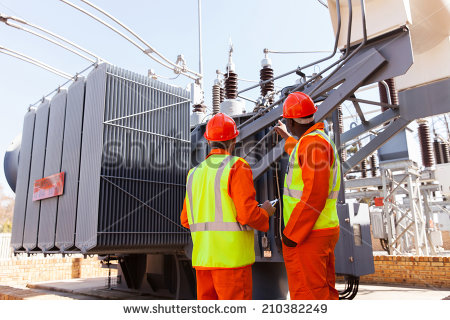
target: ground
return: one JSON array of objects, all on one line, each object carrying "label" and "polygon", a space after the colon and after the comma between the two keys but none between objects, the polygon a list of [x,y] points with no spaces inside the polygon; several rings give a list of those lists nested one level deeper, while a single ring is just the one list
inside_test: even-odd
[{"label": "ground", "polygon": [[[106,289],[106,278],[101,278],[79,279],[68,280],[53,282],[45,282],[30,284],[25,287],[12,287],[0,286],[0,299],[6,299],[5,295],[9,295],[9,299],[63,299],[84,300],[113,299],[125,300],[132,299],[152,300],[156,297],[145,296],[135,293]],[[450,289],[444,289],[418,288],[398,286],[366,285],[360,285],[359,290],[355,300],[437,300],[450,299]]]}]

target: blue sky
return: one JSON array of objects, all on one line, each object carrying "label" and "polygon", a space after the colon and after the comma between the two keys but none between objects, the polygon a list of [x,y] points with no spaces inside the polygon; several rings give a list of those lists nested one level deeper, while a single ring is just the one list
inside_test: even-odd
[{"label": "blue sky", "polygon": [[[211,105],[211,87],[216,76],[216,69],[225,70],[230,37],[234,46],[234,60],[239,78],[258,80],[260,63],[264,56],[263,49],[295,51],[332,50],[334,37],[327,9],[314,0],[292,1],[285,0],[279,1],[242,1],[232,0],[224,1],[202,0],[204,81],[207,105]],[[151,67],[158,74],[168,77],[175,77],[172,72],[150,59],[125,40],[97,22],[58,0],[0,0],[0,13],[19,17],[59,34],[93,52],[114,64],[145,75]],[[97,5],[112,14],[144,38],[147,42],[174,62],[180,52],[184,55],[189,69],[198,70],[198,45],[197,0],[159,0],[145,1],[91,0]],[[37,67],[8,56],[0,54],[0,88],[2,116],[0,120],[0,144],[1,156],[15,136],[21,133],[23,117],[28,106],[63,83],[64,79]],[[88,66],[89,62],[44,40],[2,24],[0,26],[0,45],[33,57],[67,73],[74,74]],[[274,71],[278,74],[294,69],[327,54],[271,55]],[[167,82],[184,87],[191,81],[181,75],[177,80]],[[277,86],[291,85],[296,79],[294,75],[277,82]],[[249,97],[258,98],[259,88],[245,94]],[[1,169],[0,182],[9,191]],[[85,8],[90,8],[78,0],[72,0],[76,4]],[[251,83],[239,82],[239,88],[244,88]],[[248,104],[247,109],[253,108]]]},{"label": "blue sky", "polygon": [[[211,87],[216,77],[216,68],[224,72],[228,57],[229,41],[231,37],[234,47],[233,58],[239,78],[258,80],[264,48],[281,51],[307,51],[332,50],[334,37],[328,10],[316,0],[248,0],[244,1],[232,0],[223,1],[213,0],[202,0],[203,64],[206,104],[211,107]],[[0,0],[0,13],[16,16],[54,32],[80,45],[116,65],[145,75],[151,67],[159,76],[174,77],[173,72],[156,63],[128,42],[99,23],[58,0]],[[198,45],[197,0],[126,0],[90,0],[130,27],[156,49],[175,63],[178,54],[183,54],[190,69],[198,70]],[[37,67],[0,53],[0,106],[2,113],[0,120],[0,159],[10,143],[22,130],[23,117],[28,106],[63,83],[65,79]],[[31,56],[72,75],[88,66],[89,62],[46,41],[0,23],[0,45]],[[327,52],[314,54],[270,55],[275,75],[289,71],[325,56]],[[292,75],[276,81],[275,85],[281,87],[293,84],[297,77]],[[181,76],[172,81],[162,80],[171,84],[185,87],[191,80]],[[363,92],[362,98],[378,99],[377,89]],[[78,0],[70,1],[84,8],[108,21],[109,20]],[[0,170],[0,185],[5,186],[5,190],[10,190],[6,183],[3,170]],[[244,94],[255,100],[259,95],[258,88]],[[307,74],[320,70],[320,65],[305,70]],[[239,89],[247,87],[252,83],[240,82]],[[251,104],[247,103],[247,110],[254,109]]]}]

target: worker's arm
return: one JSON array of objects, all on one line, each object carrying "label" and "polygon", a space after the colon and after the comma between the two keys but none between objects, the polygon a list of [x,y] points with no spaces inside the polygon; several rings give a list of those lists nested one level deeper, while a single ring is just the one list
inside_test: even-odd
[{"label": "worker's arm", "polygon": [[184,199],[183,208],[180,217],[180,219],[181,223],[184,227],[189,229],[189,224],[187,215],[186,202],[186,198]]},{"label": "worker's arm", "polygon": [[[331,146],[322,139],[316,136],[304,138],[299,148],[299,161],[302,171],[302,177],[304,185],[301,201],[296,205],[284,230],[284,238],[288,238],[285,242],[286,245],[294,245],[303,242],[309,235],[326,203],[329,193],[329,188],[330,168],[333,161],[333,152]],[[290,240],[295,243],[289,243]]]},{"label": "worker's arm", "polygon": [[269,225],[269,215],[263,208],[258,207],[258,203],[255,199],[256,193],[253,182],[253,178],[251,169],[249,165],[240,160],[234,164],[230,173],[229,189],[228,191],[231,198],[232,198],[235,205],[237,214],[236,219],[242,225],[248,225],[253,228],[264,232],[268,231]]},{"label": "worker's arm", "polygon": [[288,153],[290,155],[294,149],[296,145],[299,142],[293,137],[291,136],[286,139],[286,140],[284,148],[287,154]]}]

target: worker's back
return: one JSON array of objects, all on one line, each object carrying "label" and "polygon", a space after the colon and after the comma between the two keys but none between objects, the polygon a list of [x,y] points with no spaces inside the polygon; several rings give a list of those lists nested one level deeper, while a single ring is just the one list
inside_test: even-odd
[{"label": "worker's back", "polygon": [[236,219],[236,208],[228,192],[229,178],[232,167],[238,161],[244,161],[243,159],[224,154],[213,154],[189,172],[187,182],[187,198],[186,206],[188,219],[194,245],[192,258],[193,266],[220,268],[234,268],[252,264],[255,260],[253,230],[246,226],[242,226]]}]

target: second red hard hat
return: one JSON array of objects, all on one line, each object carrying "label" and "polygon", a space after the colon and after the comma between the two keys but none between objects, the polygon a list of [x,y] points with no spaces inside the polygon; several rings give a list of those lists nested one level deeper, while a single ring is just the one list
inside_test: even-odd
[{"label": "second red hard hat", "polygon": [[283,118],[300,118],[309,116],[313,114],[317,111],[317,107],[315,105],[313,101],[307,94],[300,92],[294,92],[289,94],[285,101],[283,105]]},{"label": "second red hard hat", "polygon": [[229,116],[222,113],[218,113],[211,118],[207,124],[206,129],[204,136],[207,140],[214,141],[225,141],[233,139],[237,137],[239,133],[235,121]]}]

